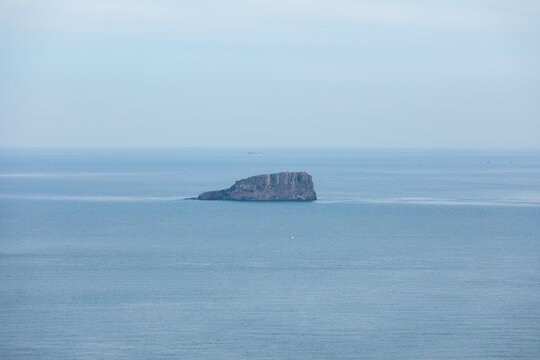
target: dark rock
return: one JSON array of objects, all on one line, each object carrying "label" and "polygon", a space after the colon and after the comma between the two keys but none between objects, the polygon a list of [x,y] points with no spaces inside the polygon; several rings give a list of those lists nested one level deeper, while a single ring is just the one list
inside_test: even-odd
[{"label": "dark rock", "polygon": [[313,201],[317,199],[314,189],[311,175],[304,172],[283,172],[279,173],[259,175],[240,180],[228,189],[206,192],[193,199],[202,200],[227,200],[250,201]]}]

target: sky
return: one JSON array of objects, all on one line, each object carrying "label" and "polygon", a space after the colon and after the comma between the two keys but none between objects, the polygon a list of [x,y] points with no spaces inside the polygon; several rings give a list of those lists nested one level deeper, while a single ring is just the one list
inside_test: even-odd
[{"label": "sky", "polygon": [[370,0],[184,0],[0,0],[0,147],[271,147],[434,148],[540,148],[540,0],[404,0],[400,1]]}]

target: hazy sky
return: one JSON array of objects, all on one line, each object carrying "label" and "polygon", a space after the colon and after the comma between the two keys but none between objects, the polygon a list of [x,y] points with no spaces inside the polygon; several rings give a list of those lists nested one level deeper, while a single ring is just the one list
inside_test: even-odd
[{"label": "hazy sky", "polygon": [[402,1],[368,0],[218,0],[0,0],[0,146],[220,147],[225,146],[252,147],[540,147],[540,0],[406,0]]}]

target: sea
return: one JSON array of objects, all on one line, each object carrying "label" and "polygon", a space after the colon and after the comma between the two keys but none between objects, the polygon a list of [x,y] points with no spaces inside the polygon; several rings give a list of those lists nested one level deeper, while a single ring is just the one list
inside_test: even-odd
[{"label": "sea", "polygon": [[[425,359],[540,359],[540,150],[394,150],[322,149],[192,149],[0,149],[0,359],[115,359],[256,360]],[[312,202],[249,202],[185,200],[204,191],[226,188],[241,178],[280,171],[306,171],[312,175],[319,200]]]}]

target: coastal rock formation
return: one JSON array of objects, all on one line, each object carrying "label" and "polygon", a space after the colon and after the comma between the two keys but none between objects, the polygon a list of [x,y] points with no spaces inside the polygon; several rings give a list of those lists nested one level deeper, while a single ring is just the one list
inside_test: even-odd
[{"label": "coastal rock formation", "polygon": [[317,199],[314,189],[311,175],[305,172],[282,172],[280,173],[259,175],[236,181],[234,185],[227,189],[205,192],[193,199],[202,200],[227,200],[250,201],[313,201]]}]

